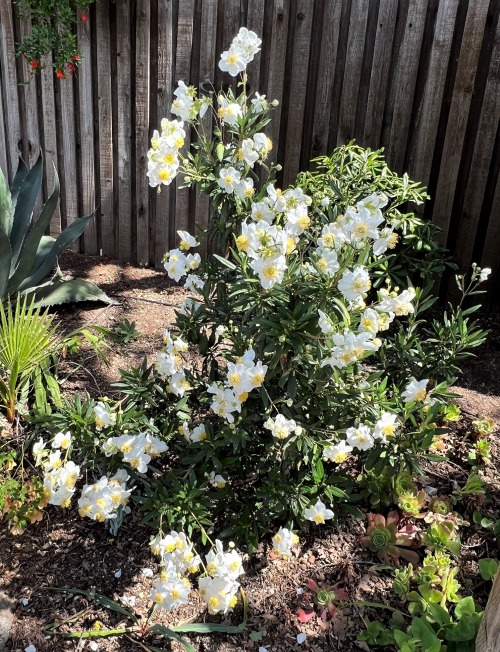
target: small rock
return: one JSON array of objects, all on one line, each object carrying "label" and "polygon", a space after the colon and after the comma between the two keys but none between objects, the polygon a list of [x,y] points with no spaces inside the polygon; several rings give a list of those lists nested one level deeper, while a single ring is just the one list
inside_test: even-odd
[{"label": "small rock", "polygon": [[4,593],[0,591],[0,651],[6,650],[6,643],[9,638],[14,616],[12,610],[14,607],[14,602]]}]

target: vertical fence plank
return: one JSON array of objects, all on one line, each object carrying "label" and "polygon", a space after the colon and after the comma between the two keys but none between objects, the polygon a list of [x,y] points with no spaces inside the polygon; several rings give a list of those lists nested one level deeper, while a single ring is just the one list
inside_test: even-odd
[{"label": "vertical fence plank", "polygon": [[131,155],[131,86],[130,81],[131,59],[130,0],[121,0],[116,6],[117,16],[116,34],[117,42],[117,100],[118,112],[117,116],[118,128],[118,157],[117,161],[118,183],[118,200],[117,204],[119,229],[118,234],[118,251],[120,260],[131,262],[133,253],[131,221],[132,217],[131,202],[131,168],[132,164]]},{"label": "vertical fence plank", "polygon": [[412,107],[412,102],[415,90],[416,80],[427,7],[427,0],[410,0],[404,33],[398,59],[395,80],[395,91],[394,108],[387,151],[387,157],[390,164],[397,172],[402,172],[409,131]]},{"label": "vertical fence plank", "polygon": [[[78,11],[78,41],[81,60],[78,72],[78,94],[80,157],[80,171],[81,189],[80,212],[84,215],[90,215],[96,208],[94,157],[94,122],[92,94],[87,91],[93,87],[91,45],[89,31],[89,25],[81,20],[81,12]],[[83,249],[86,254],[96,255],[98,251],[97,228],[97,214],[86,228],[83,235]]]},{"label": "vertical fence plank", "polygon": [[441,162],[441,167],[435,195],[433,211],[433,221],[442,230],[438,237],[442,243],[446,243],[450,226],[451,210],[457,179],[472,93],[488,8],[488,2],[475,2],[469,4],[464,32],[451,104]]},{"label": "vertical fence plank", "polygon": [[342,2],[332,2],[328,1],[325,10],[319,64],[318,78],[315,102],[313,129],[310,158],[327,153],[328,133],[331,106],[333,101],[333,90],[335,74],[336,58],[340,29]]},{"label": "vertical fence plank", "polygon": [[488,225],[484,247],[482,254],[480,263],[481,267],[488,267],[493,270],[491,276],[488,280],[486,287],[491,293],[495,293],[493,297],[494,304],[497,309],[500,308],[500,257],[499,253],[500,231],[500,175],[497,180],[496,188],[491,207],[490,214],[490,219]]},{"label": "vertical fence plank", "polygon": [[[481,208],[487,183],[489,166],[494,154],[495,138],[500,119],[500,20],[497,24],[495,43],[491,58],[485,92],[481,108],[481,114],[476,136],[474,150],[458,229],[455,259],[462,272],[471,266],[472,260],[475,236],[478,230],[481,213]],[[500,254],[500,242],[497,242],[498,251]]]},{"label": "vertical fence plank", "polygon": [[[214,73],[215,67],[218,63],[218,54],[216,50],[217,38],[218,6],[216,2],[203,2],[201,9],[201,36],[199,66],[199,80],[201,85],[216,103],[216,96],[208,91],[214,82]],[[195,220],[197,229],[204,230],[208,225],[209,214],[210,208],[210,201],[207,194],[200,192],[197,188],[196,195],[196,207]],[[206,135],[211,134],[213,127],[213,113],[209,110],[205,115],[203,121],[203,125]]]},{"label": "vertical fence plank", "polygon": [[[58,169],[62,169],[61,186],[64,190],[64,199],[61,203],[61,216],[62,228],[70,224],[78,217],[79,213],[77,189],[78,185],[75,128],[75,105],[73,85],[73,79],[57,80],[60,99],[61,127],[62,145],[59,149],[60,160],[63,160]],[[71,246],[72,250],[78,250],[78,243]]]},{"label": "vertical fence plank", "polygon": [[9,175],[11,181],[18,166],[19,158],[22,152],[22,140],[18,93],[18,81],[16,73],[14,28],[13,15],[13,5],[9,2],[0,2],[0,51],[1,63],[4,106],[4,112],[6,121],[5,130],[7,138]]},{"label": "vertical fence plank", "polygon": [[[0,169],[3,173],[7,181],[9,177],[9,171],[8,156],[6,135],[5,131],[6,119],[6,114],[4,110],[3,88],[0,80]],[[1,43],[0,48],[1,50]]]},{"label": "vertical fence plank", "polygon": [[[287,38],[289,2],[282,0],[274,0],[272,11],[272,19],[270,53],[269,60],[274,64],[269,68],[268,77],[267,96],[270,101],[277,99],[281,106],[283,95],[286,49],[285,45]],[[273,114],[273,118],[267,130],[273,143],[273,148],[270,154],[270,161],[276,163],[279,141],[281,110],[279,109]]]},{"label": "vertical fence plank", "polygon": [[283,187],[290,185],[294,180],[299,170],[304,114],[306,102],[307,78],[313,14],[313,4],[308,0],[297,0],[295,15],[292,19],[295,24],[293,44],[293,51],[291,68],[289,75],[290,82],[287,90],[289,94],[285,147],[286,152],[283,171]]},{"label": "vertical fence plank", "polygon": [[135,120],[136,129],[135,138],[136,192],[135,216],[136,222],[137,252],[137,262],[144,265],[149,263],[148,181],[147,173],[147,152],[149,144],[149,89],[150,77],[149,73],[150,35],[150,25],[151,15],[150,0],[137,0],[136,29],[136,46],[135,67],[136,71]]},{"label": "vertical fence plank", "polygon": [[409,160],[409,172],[412,177],[426,185],[428,184],[433,153],[435,146],[442,102],[458,5],[458,0],[447,0],[447,2],[440,2],[437,15],[428,71],[422,101],[416,120],[414,139],[415,144]]},{"label": "vertical fence plank", "polygon": [[[175,82],[182,80],[187,84],[191,83],[190,75],[191,61],[191,52],[193,36],[194,8],[194,0],[180,0],[178,10],[177,43],[175,53]],[[176,180],[176,207],[175,212],[171,217],[170,229],[169,234],[170,238],[169,247],[174,247],[177,239],[176,231],[180,229],[185,230],[189,229],[189,207],[190,194],[189,189],[178,189],[184,179],[178,177]],[[190,147],[190,129],[186,124],[186,130],[185,151]]]},{"label": "vertical fence plank", "polygon": [[[43,149],[45,160],[45,196],[48,197],[52,193],[54,182],[54,169],[59,173],[58,166],[58,150],[56,126],[54,86],[54,71],[52,65],[52,57],[49,53],[43,60],[40,74],[41,96],[40,119],[43,124]],[[61,219],[59,202],[50,223],[50,236],[57,237],[61,230]]]},{"label": "vertical fence plank", "polygon": [[[255,33],[262,39],[264,30],[265,0],[248,0],[247,23],[247,28]],[[266,93],[260,87],[261,51],[255,56],[253,61],[248,68],[248,78],[249,92],[253,94],[258,91],[261,95]]]},{"label": "vertical fence plank", "polygon": [[[23,151],[26,162],[30,167],[34,165],[40,153],[40,140],[37,105],[36,79],[25,58],[17,58],[17,62],[18,79],[21,115],[23,121],[21,128],[24,135],[23,142]],[[27,35],[31,33],[31,21],[27,21],[17,22],[18,28],[17,39],[20,41]],[[38,215],[42,205],[42,199],[39,194],[34,211],[35,216]]]},{"label": "vertical fence plank", "polygon": [[[153,125],[153,129],[158,128],[162,118],[170,115],[167,102],[171,102],[172,95],[174,64],[174,28],[172,0],[158,0],[158,43],[157,48],[158,68],[157,102],[156,115],[158,124]],[[175,221],[175,214],[172,208],[173,191],[172,186],[163,187],[160,194],[156,194],[155,205],[155,244],[154,259],[156,267],[161,265],[163,255],[170,246],[169,237],[169,221]]]},{"label": "vertical fence plank", "polygon": [[98,118],[99,160],[100,194],[98,210],[100,216],[102,254],[109,256],[117,256],[114,233],[113,190],[112,111],[111,67],[109,3],[97,3],[96,12],[97,64]]},{"label": "vertical fence plank", "polygon": [[384,109],[389,79],[392,49],[398,4],[398,0],[381,0],[377,22],[377,27],[369,85],[366,115],[363,136],[361,144],[374,149],[379,147],[382,128]]},{"label": "vertical fence plank", "polygon": [[347,48],[342,95],[336,143],[340,145],[350,140],[354,135],[356,111],[360,82],[368,13],[368,4],[362,0],[353,0],[351,10]]}]

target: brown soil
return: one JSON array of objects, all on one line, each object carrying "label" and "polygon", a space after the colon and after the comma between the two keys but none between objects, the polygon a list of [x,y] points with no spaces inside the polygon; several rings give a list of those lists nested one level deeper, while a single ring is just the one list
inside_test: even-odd
[{"label": "brown soil", "polygon": [[[90,629],[96,621],[115,627],[124,622],[122,617],[100,608],[85,597],[50,591],[51,586],[90,589],[115,599],[123,595],[135,597],[134,611],[143,617],[148,610],[151,581],[141,573],[144,568],[158,569],[156,561],[150,554],[148,544],[150,535],[133,516],[126,519],[114,540],[101,524],[80,519],[74,510],[47,508],[43,521],[30,527],[21,537],[14,537],[5,530],[0,532],[0,585],[17,603],[15,623],[8,649],[22,651],[31,643],[40,652],[56,652],[64,650],[90,650],[88,641],[47,638],[42,628],[51,622],[64,620],[81,611],[85,612],[75,624],[69,623],[65,629]],[[340,582],[352,599],[401,606],[391,588],[391,576],[370,553],[363,552],[357,543],[364,526],[351,517],[343,520],[338,529],[326,526],[301,537],[300,553],[289,561],[274,559],[264,544],[251,559],[246,559],[246,574],[242,582],[249,604],[249,624],[243,635],[189,636],[189,640],[199,652],[257,651],[262,645],[270,652],[308,651],[312,652],[368,650],[364,643],[355,642],[357,633],[363,629],[363,619],[384,619],[389,612],[364,606],[344,607],[329,624],[315,618],[306,624],[298,623],[296,608],[307,607],[307,591],[299,595],[309,577],[330,584]],[[136,366],[145,356],[151,361],[161,345],[163,332],[174,319],[174,308],[180,304],[185,293],[171,284],[164,273],[144,268],[135,268],[99,258],[84,257],[69,252],[62,260],[63,272],[94,281],[117,302],[109,306],[81,304],[62,308],[59,313],[64,328],[70,330],[88,323],[112,328],[125,319],[135,322],[142,337],[126,345],[113,344],[107,354],[108,368],[84,347],[75,360],[68,360],[61,369],[65,393],[86,392],[96,397],[113,394],[110,384],[119,378],[119,368]],[[450,491],[455,480],[464,481],[469,468],[463,440],[467,438],[472,418],[492,418],[498,427],[500,419],[500,320],[485,316],[482,321],[492,334],[477,358],[469,360],[457,391],[464,418],[452,431],[450,462],[428,465],[429,483]],[[472,593],[484,605],[489,587],[478,575],[477,559],[498,556],[494,536],[475,525],[462,530],[461,582],[463,596]],[[499,487],[500,444],[494,435],[492,460],[483,471],[494,504],[481,512],[495,516]],[[174,619],[168,613],[157,620],[163,623],[221,621],[209,617],[195,597]],[[147,649],[125,637],[118,639],[96,639],[100,651],[120,652]],[[149,638],[146,642],[167,649],[182,650],[178,644]],[[241,621],[241,607],[228,619],[235,624]],[[301,631],[308,636],[301,646],[295,637]],[[30,601],[24,607],[21,601],[24,597]]]}]

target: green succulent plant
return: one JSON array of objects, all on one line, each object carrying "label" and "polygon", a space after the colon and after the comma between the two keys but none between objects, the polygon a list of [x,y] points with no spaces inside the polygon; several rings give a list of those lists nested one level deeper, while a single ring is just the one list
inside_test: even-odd
[{"label": "green succulent plant", "polygon": [[376,553],[380,560],[387,564],[392,560],[397,560],[401,557],[412,564],[418,564],[419,557],[416,551],[411,549],[419,546],[413,536],[416,532],[415,527],[409,524],[398,530],[398,526],[400,519],[399,514],[396,510],[392,510],[386,517],[380,514],[368,514],[368,527],[365,535],[361,537],[360,542],[365,547]]},{"label": "green succulent plant", "polygon": [[41,188],[43,172],[43,161],[41,153],[38,160],[30,170],[21,159],[10,190],[3,174],[0,169],[0,302],[19,294],[35,301],[33,306],[48,306],[68,302],[95,300],[111,303],[110,298],[94,284],[82,279],[68,279],[64,277],[58,265],[58,258],[62,252],[80,236],[94,215],[81,217],[72,222],[56,239],[45,234],[59,199],[59,180],[56,172],[54,179],[54,190],[43,207],[37,220],[33,220],[33,211],[36,200]]}]

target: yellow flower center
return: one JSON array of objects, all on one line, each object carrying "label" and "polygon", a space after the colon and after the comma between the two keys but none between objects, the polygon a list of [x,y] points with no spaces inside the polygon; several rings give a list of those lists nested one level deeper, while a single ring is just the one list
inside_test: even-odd
[{"label": "yellow flower center", "polygon": [[314,514],[313,519],[316,524],[323,524],[325,521],[324,517],[322,514],[316,513],[318,514]]},{"label": "yellow flower center", "polygon": [[263,268],[263,275],[266,279],[270,280],[274,280],[278,277],[279,273],[279,272],[278,268],[274,265],[270,265]]},{"label": "yellow flower center", "polygon": [[347,459],[348,455],[347,453],[337,453],[333,458],[333,460],[334,462],[339,464],[344,462]]},{"label": "yellow flower center", "polygon": [[230,53],[227,58],[227,63],[231,65],[233,65],[237,63],[239,59],[238,55],[235,53]]},{"label": "yellow flower center", "polygon": [[420,389],[415,392],[415,401],[422,401],[426,399],[427,393],[425,389]]},{"label": "yellow flower center", "polygon": [[159,179],[163,181],[168,181],[171,177],[171,173],[167,170],[164,169],[160,171],[158,175]]}]

